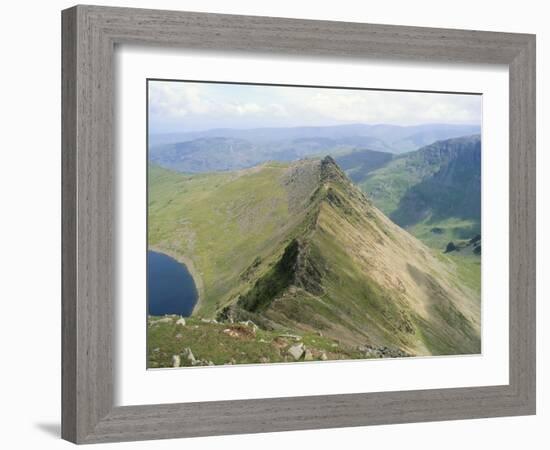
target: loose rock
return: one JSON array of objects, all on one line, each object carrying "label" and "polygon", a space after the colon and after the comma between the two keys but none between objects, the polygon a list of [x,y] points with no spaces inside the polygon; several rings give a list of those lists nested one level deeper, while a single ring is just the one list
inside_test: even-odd
[{"label": "loose rock", "polygon": [[247,326],[253,329],[254,333],[258,330],[258,326],[252,321],[251,320],[247,320],[247,321],[240,322],[240,324]]},{"label": "loose rock", "polygon": [[151,321],[150,323],[151,327],[153,325],[157,325],[163,323],[172,323],[173,319],[170,317],[164,317],[164,318]]},{"label": "loose rock", "polygon": [[183,357],[193,364],[196,360],[194,355],[189,347],[186,347],[183,351],[182,353]]},{"label": "loose rock", "polygon": [[173,355],[172,358],[172,366],[175,367],[180,367],[181,360],[179,355]]},{"label": "loose rock", "polygon": [[291,346],[288,350],[288,352],[295,360],[299,360],[305,352],[303,343],[299,343],[299,344]]},{"label": "loose rock", "polygon": [[209,319],[203,318],[202,317],[201,322],[211,324],[216,324],[219,322],[215,319]]},{"label": "loose rock", "polygon": [[176,325],[178,325],[185,326],[186,324],[185,318],[181,317],[176,321]]}]

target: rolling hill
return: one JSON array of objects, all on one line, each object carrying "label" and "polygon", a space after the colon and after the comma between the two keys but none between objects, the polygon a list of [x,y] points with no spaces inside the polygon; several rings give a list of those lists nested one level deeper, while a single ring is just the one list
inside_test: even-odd
[{"label": "rolling hill", "polygon": [[200,298],[192,316],[229,323],[251,320],[266,332],[287,332],[305,336],[313,333],[350,347],[388,348],[411,355],[430,355],[480,353],[480,291],[462,279],[463,274],[449,258],[436,254],[385,216],[347,177],[331,157],[289,163],[269,162],[245,170],[217,173],[186,175],[151,166],[149,172],[149,218],[148,241],[150,247],[171,255],[187,265],[197,285]]}]

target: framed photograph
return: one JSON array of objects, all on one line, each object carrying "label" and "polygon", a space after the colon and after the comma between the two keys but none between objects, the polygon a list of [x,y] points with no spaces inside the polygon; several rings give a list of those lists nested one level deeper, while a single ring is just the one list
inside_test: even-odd
[{"label": "framed photograph", "polygon": [[534,35],[87,6],[76,6],[62,12],[63,160],[62,436],[69,441],[83,443],[169,438],[535,414],[535,39]]}]

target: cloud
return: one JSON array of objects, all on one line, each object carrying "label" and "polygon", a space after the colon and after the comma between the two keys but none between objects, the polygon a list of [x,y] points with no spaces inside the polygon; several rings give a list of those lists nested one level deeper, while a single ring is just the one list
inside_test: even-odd
[{"label": "cloud", "polygon": [[472,123],[479,122],[481,111],[480,97],[467,95],[382,91],[366,91],[318,90],[312,95],[308,95],[300,101],[299,106],[305,114],[316,115],[342,122],[385,123],[404,125],[439,122],[450,123]]},{"label": "cloud", "polygon": [[151,82],[149,92],[149,102],[150,112],[155,115],[171,118],[184,117],[190,114],[207,114],[215,110],[215,105],[201,93],[202,89],[199,85],[190,83],[168,82]]},{"label": "cloud", "polygon": [[244,128],[277,126],[323,125],[349,123],[384,123],[400,125],[412,125],[424,123],[481,123],[481,96],[470,95],[366,90],[357,90],[225,84],[199,83],[164,81],[151,81],[149,85],[149,114],[153,131],[187,131],[191,129],[204,129],[218,127],[233,127]]}]

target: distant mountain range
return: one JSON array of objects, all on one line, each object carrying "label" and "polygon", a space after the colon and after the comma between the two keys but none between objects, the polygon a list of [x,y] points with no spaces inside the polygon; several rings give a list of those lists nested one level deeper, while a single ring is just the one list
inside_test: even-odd
[{"label": "distant mountain range", "polygon": [[[427,247],[384,215],[346,175],[331,157],[290,162],[267,162],[252,168],[215,173],[181,174],[152,165],[149,169],[149,246],[173,256],[186,264],[195,279],[200,298],[193,315],[208,321],[222,322],[221,328],[251,320],[263,330],[279,330],[289,336],[315,332],[344,346],[386,349],[408,355],[472,354],[480,352],[480,292],[468,283],[447,256],[437,256]],[[429,162],[429,169],[418,168],[418,185],[428,179],[439,186],[452,185],[462,174],[464,151],[448,143],[408,158],[403,168]],[[372,162],[361,161],[361,170],[368,175],[392,168],[400,159],[372,153]],[[471,138],[465,139],[464,148],[469,148]]]},{"label": "distant mountain range", "polygon": [[480,133],[480,126],[474,125],[428,124],[415,126],[375,125],[356,124],[348,125],[316,127],[268,128],[246,129],[216,129],[199,132],[149,135],[149,160],[154,163],[163,167],[182,172],[191,173],[234,170],[250,167],[270,160],[281,161],[293,161],[302,158],[330,154],[334,156],[355,150],[364,149],[398,154],[411,151],[439,140]]}]

